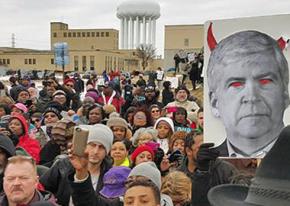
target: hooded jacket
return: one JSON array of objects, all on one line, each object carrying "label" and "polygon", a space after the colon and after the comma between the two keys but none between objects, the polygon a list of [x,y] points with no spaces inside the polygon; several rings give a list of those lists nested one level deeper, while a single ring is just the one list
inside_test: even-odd
[{"label": "hooded jacket", "polygon": [[21,148],[25,150],[36,162],[37,163],[39,163],[40,159],[40,155],[39,157],[40,151],[40,145],[38,141],[29,137],[28,131],[28,127],[27,123],[25,119],[22,115],[14,115],[10,118],[14,119],[18,119],[21,122],[24,134],[21,136],[19,136],[19,141],[17,145],[16,144],[16,148]]}]

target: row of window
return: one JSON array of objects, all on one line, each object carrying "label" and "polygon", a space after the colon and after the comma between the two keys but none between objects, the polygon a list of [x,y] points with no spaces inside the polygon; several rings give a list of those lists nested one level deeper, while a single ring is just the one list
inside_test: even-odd
[{"label": "row of window", "polygon": [[[64,32],[63,35],[63,37],[109,37],[109,32]],[[57,32],[53,33],[53,37],[57,38],[57,33],[55,33]]]},{"label": "row of window", "polygon": [[26,64],[36,64],[36,59],[34,58],[32,59],[28,58],[30,59],[25,59],[24,62]]},{"label": "row of window", "polygon": [[10,59],[0,59],[0,65],[9,65],[10,63]]}]

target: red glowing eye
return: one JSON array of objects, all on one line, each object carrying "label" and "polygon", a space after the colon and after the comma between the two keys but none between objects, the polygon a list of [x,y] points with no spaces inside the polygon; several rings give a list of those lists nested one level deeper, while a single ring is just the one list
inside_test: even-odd
[{"label": "red glowing eye", "polygon": [[266,85],[272,82],[272,80],[270,79],[260,79],[259,82],[261,85]]},{"label": "red glowing eye", "polygon": [[233,87],[237,88],[242,86],[245,84],[242,82],[233,82],[229,85],[232,87]]}]

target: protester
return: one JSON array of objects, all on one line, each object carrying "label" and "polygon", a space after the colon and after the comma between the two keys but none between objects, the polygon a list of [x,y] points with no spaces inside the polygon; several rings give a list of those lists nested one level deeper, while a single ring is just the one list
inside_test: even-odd
[{"label": "protester", "polygon": [[[90,179],[93,190],[97,193],[102,189],[103,185],[103,177],[106,172],[112,167],[111,163],[107,155],[111,149],[112,144],[113,140],[113,134],[111,130],[106,126],[101,124],[97,124],[92,126],[88,125],[82,125],[81,127],[89,129],[89,134],[87,144],[86,151],[88,155],[88,171],[90,171]],[[74,169],[70,162],[68,158],[63,158],[56,161],[48,171],[41,177],[40,182],[44,185],[45,189],[51,192],[56,196],[58,204],[65,205],[63,206],[70,205],[72,192],[68,180],[68,175],[72,173]]]},{"label": "protester", "polygon": [[126,139],[124,138],[130,139],[132,135],[131,131],[129,131],[128,125],[126,121],[122,118],[118,117],[111,117],[113,118],[109,118],[108,122],[107,120],[107,125],[113,132],[114,136],[114,140],[121,140]]},{"label": "protester", "polygon": [[4,206],[23,205],[31,205],[40,201],[49,202],[53,205],[57,205],[55,202],[55,198],[49,193],[45,191],[37,190],[38,182],[38,178],[36,170],[36,166],[35,162],[31,158],[23,156],[15,156],[9,158],[7,164],[4,174],[4,182],[3,180],[4,193],[1,194],[0,199],[0,205]]},{"label": "protester", "polygon": [[223,184],[230,183],[231,179],[237,171],[231,164],[225,161],[221,160],[217,158],[219,154],[215,148],[210,148],[214,145],[211,143],[207,143],[203,144],[203,135],[198,133],[193,134],[189,134],[186,138],[184,147],[186,156],[179,170],[185,173],[192,181],[192,204],[202,206],[209,206],[208,200],[206,196],[209,189],[217,185]]},{"label": "protester", "polygon": [[154,130],[155,129],[158,131],[157,142],[158,143],[160,144],[160,148],[163,149],[164,152],[167,153],[169,149],[169,142],[170,138],[172,135],[174,131],[174,126],[173,122],[170,118],[166,117],[160,117],[156,122],[154,126]]},{"label": "protester", "polygon": [[178,171],[174,171],[174,172],[169,173],[164,179],[162,183],[161,190],[162,193],[170,196],[173,202],[174,206],[193,206],[191,203],[191,179],[188,177],[182,172]]},{"label": "protester", "polygon": [[89,108],[88,109],[87,117],[88,121],[88,124],[91,125],[101,123],[105,116],[105,113],[103,109],[100,105],[94,105]]},{"label": "protester", "polygon": [[113,166],[123,166],[130,167],[131,164],[128,155],[129,155],[129,151],[131,146],[131,142],[129,140],[125,139],[121,141],[119,140],[114,140],[110,153],[111,158],[112,156],[113,162]]},{"label": "protester", "polygon": [[149,107],[149,111],[151,115],[151,120],[152,124],[156,124],[155,123],[158,119],[159,118],[161,117],[161,108],[163,107],[161,107],[156,104],[153,104]]}]

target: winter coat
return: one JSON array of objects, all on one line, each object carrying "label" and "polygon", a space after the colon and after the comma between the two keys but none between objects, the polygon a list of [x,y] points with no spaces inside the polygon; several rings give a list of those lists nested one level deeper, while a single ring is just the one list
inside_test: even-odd
[{"label": "winter coat", "polygon": [[19,137],[19,141],[17,145],[16,144],[16,148],[21,148],[25,150],[36,162],[38,164],[40,160],[40,145],[38,141],[29,137],[28,131],[28,127],[27,123],[25,119],[22,115],[15,115],[11,117],[17,119],[21,122],[24,132],[24,134],[23,135]]},{"label": "winter coat", "polygon": [[[56,196],[58,204],[62,205],[63,206],[67,206],[69,205],[70,197],[71,196],[73,191],[70,186],[68,179],[68,175],[72,173],[74,173],[74,169],[70,162],[68,158],[64,158],[56,161],[50,169],[40,178],[40,182],[45,188],[47,190],[51,192]],[[102,189],[103,185],[103,177],[106,172],[110,169],[112,165],[109,159],[106,157],[103,161],[101,165],[101,169],[99,178],[96,190],[94,193],[97,193]],[[86,204],[89,205],[91,204]]]},{"label": "winter coat", "polygon": [[[33,198],[29,204],[29,205],[33,203],[42,202],[48,202],[52,204],[50,205],[54,205],[56,206],[58,205],[54,202],[56,201],[53,195],[50,193],[46,191],[42,191],[36,190],[36,192]],[[9,206],[8,199],[7,201],[7,196],[3,192],[0,196],[0,205],[3,206]]]},{"label": "winter coat", "polygon": [[184,172],[187,176],[191,178],[192,182],[192,205],[195,206],[195,205],[202,206],[210,206],[210,205],[207,198],[207,194],[210,189],[211,188],[217,185],[230,183],[231,179],[237,172],[236,168],[231,164],[225,161],[218,159],[214,160],[216,161],[211,162],[210,167],[208,172],[201,172],[197,170],[193,173],[190,172],[187,167],[188,163],[188,159],[186,157],[178,170]]}]

